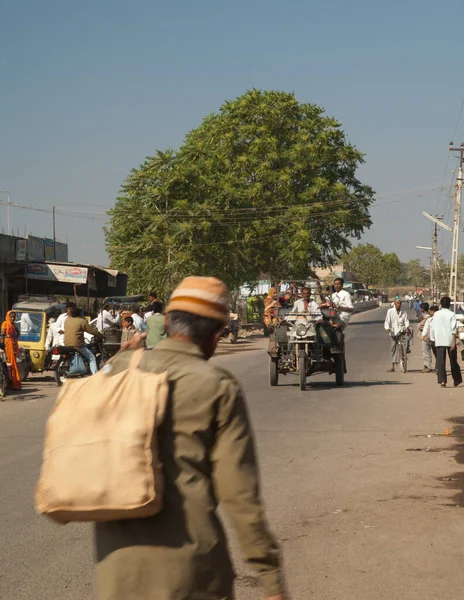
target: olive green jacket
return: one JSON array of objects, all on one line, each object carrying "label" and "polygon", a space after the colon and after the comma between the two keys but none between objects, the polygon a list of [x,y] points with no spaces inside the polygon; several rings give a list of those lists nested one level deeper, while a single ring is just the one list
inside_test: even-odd
[{"label": "olive green jacket", "polygon": [[155,348],[161,340],[165,339],[167,334],[165,328],[165,318],[162,314],[158,313],[148,318],[146,323],[147,325],[147,336],[146,343],[147,347],[151,348]]},{"label": "olive green jacket", "polygon": [[[259,479],[252,432],[243,396],[235,379],[226,371],[207,362],[196,345],[166,338],[153,350],[147,351],[141,362],[142,370],[154,372],[168,371],[171,389],[165,420],[157,432],[160,456],[164,466],[165,484],[164,509],[152,518],[96,524],[95,528],[97,561],[97,591],[99,600],[228,600],[233,598],[233,572],[223,528],[217,514],[218,502],[222,505],[236,531],[245,559],[257,570],[266,596],[272,596],[284,590],[278,548],[267,527],[259,491]],[[132,352],[122,352],[113,362],[113,373],[127,367]]]}]

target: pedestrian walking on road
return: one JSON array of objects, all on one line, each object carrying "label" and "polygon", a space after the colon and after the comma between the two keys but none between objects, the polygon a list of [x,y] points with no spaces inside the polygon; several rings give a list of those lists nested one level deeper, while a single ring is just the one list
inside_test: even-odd
[{"label": "pedestrian walking on road", "polygon": [[424,373],[430,373],[433,371],[432,364],[432,350],[431,346],[430,341],[424,340],[423,336],[423,332],[426,324],[430,317],[429,308],[429,304],[426,302],[420,305],[421,316],[421,320],[418,326],[418,334],[421,341],[421,346],[423,361],[424,366],[421,372]]},{"label": "pedestrian walking on road", "polygon": [[[396,298],[394,302],[394,306],[388,310],[385,321],[384,326],[385,329],[391,338],[391,363],[392,365],[388,372],[395,372],[395,366],[399,361],[398,355],[399,345],[399,338],[400,334],[405,333],[409,326],[409,319],[406,311],[401,310],[402,303],[401,298]],[[408,351],[409,349],[409,341],[408,343]]]},{"label": "pedestrian walking on road", "polygon": [[446,354],[448,354],[454,386],[456,387],[462,383],[462,376],[457,357],[457,323],[456,314],[450,310],[451,302],[450,297],[445,296],[440,299],[441,309],[434,314],[433,321],[431,327],[432,333],[432,337],[435,342],[437,366],[437,379],[439,384],[444,388],[447,384],[446,361]]},{"label": "pedestrian walking on road", "polygon": [[[214,278],[187,277],[174,292],[166,309],[169,338],[161,341],[155,349],[145,353],[140,364],[142,371],[161,373],[167,371],[171,390],[165,419],[157,431],[158,446],[165,479],[164,508],[156,516],[140,519],[97,523],[95,527],[97,559],[97,600],[207,600],[233,600],[234,572],[229,555],[225,533],[217,512],[219,502],[236,530],[241,548],[248,563],[256,569],[268,600],[284,600],[284,586],[277,545],[268,529],[259,490],[259,479],[253,436],[243,393],[234,377],[223,369],[207,362],[215,351],[224,326],[229,320],[229,295],[226,285]],[[120,352],[112,362],[112,374],[127,369],[132,352]]]},{"label": "pedestrian walking on road", "polygon": [[[435,366],[432,370],[432,372],[436,372],[436,353],[435,342],[432,335],[432,326],[434,315],[439,309],[439,307],[435,305],[432,305],[429,310],[430,317],[425,321],[424,327],[422,331],[422,344],[429,344],[429,351],[434,354],[435,360]],[[430,364],[433,363],[431,359]],[[427,353],[427,350],[424,351]]]},{"label": "pedestrian walking on road", "polygon": [[11,369],[11,388],[14,390],[19,390],[22,386],[19,372],[17,364],[17,358],[19,354],[19,347],[18,340],[20,333],[15,323],[16,315],[15,311],[8,311],[5,320],[2,324],[1,329],[2,336],[6,336],[4,340],[6,357]]}]

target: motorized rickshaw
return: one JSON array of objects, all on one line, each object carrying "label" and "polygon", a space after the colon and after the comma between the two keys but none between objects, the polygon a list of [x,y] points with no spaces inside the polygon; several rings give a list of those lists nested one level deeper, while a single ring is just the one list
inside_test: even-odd
[{"label": "motorized rickshaw", "polygon": [[48,353],[45,345],[47,334],[47,325],[50,318],[57,319],[60,314],[65,311],[66,305],[58,301],[56,297],[44,296],[33,296],[27,297],[23,296],[13,305],[13,309],[16,314],[16,326],[20,332],[19,345],[25,355],[18,360],[18,367],[22,381],[26,378],[29,372],[42,373],[49,368]]},{"label": "motorized rickshaw", "polygon": [[136,295],[132,296],[114,296],[105,298],[102,304],[101,315],[103,311],[103,307],[108,306],[114,317],[118,311],[122,311],[120,317],[120,323],[104,330],[103,333],[104,338],[103,343],[103,348],[106,356],[110,358],[116,354],[120,350],[123,324],[124,318],[132,315],[134,306],[140,305],[144,300],[144,295]]},{"label": "motorized rickshaw", "polygon": [[270,351],[269,375],[271,387],[278,385],[279,374],[285,375],[289,373],[298,374],[299,378],[300,389],[305,391],[307,384],[307,378],[317,373],[326,372],[330,374],[335,374],[336,385],[340,386],[344,385],[344,378],[346,371],[345,347],[342,323],[337,310],[325,298],[319,281],[312,285],[308,282],[299,282],[312,289],[321,298],[322,306],[315,313],[305,312],[292,312],[292,308],[284,305],[277,297],[273,327],[274,337],[272,351]]}]

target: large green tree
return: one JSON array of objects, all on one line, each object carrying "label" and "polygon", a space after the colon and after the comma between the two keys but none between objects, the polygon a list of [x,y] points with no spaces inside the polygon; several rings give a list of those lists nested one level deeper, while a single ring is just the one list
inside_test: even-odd
[{"label": "large green tree", "polygon": [[373,199],[373,191],[356,177],[357,168],[363,161],[363,155],[347,141],[339,122],[325,115],[322,107],[298,102],[292,93],[252,90],[235,100],[224,104],[217,113],[206,117],[199,127],[187,134],[184,143],[177,152],[160,152],[130,173],[110,214],[111,220],[106,233],[107,245],[112,265],[129,273],[132,291],[146,292],[151,286],[165,294],[184,276],[191,273],[218,276],[234,288],[246,282],[253,284],[264,274],[274,278],[305,278],[311,267],[332,264],[370,224],[369,207]]}]

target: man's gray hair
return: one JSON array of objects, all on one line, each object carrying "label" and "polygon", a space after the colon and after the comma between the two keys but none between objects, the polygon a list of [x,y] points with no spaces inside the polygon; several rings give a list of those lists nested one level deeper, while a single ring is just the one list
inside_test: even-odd
[{"label": "man's gray hair", "polygon": [[222,322],[214,319],[198,316],[188,312],[182,311],[173,311],[167,314],[168,321],[169,333],[170,337],[177,335],[190,337],[195,344],[200,345],[206,340],[224,328],[224,324]]}]

